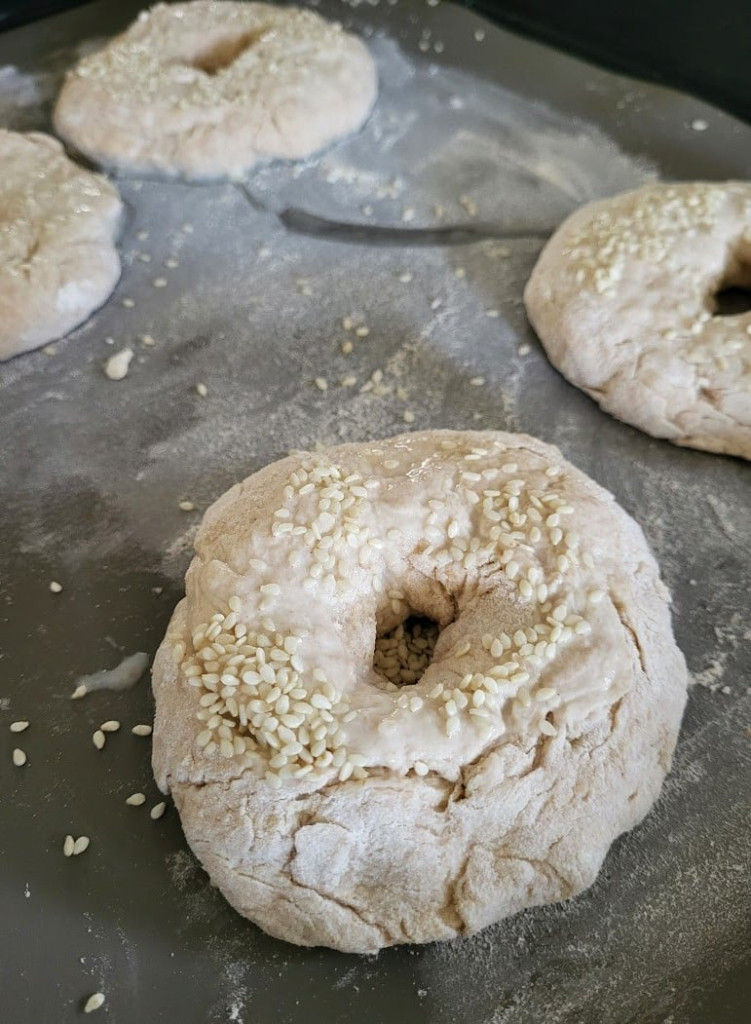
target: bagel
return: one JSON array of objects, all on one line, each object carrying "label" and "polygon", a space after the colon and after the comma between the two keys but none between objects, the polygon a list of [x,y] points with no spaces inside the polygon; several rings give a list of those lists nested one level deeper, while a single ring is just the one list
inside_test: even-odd
[{"label": "bagel", "polygon": [[115,242],[123,208],[117,191],[105,178],[81,169],[69,159],[58,141],[42,133],[18,133],[0,129],[0,315],[0,361],[63,337],[90,316],[110,295],[120,277],[120,264]]},{"label": "bagel", "polygon": [[433,431],[291,455],[234,486],[205,513],[186,580],[186,597],[177,606],[153,665],[155,712],[153,767],[158,786],[174,798],[189,845],[232,906],[268,932],[291,942],[365,953],[396,943],[431,941],[471,933],[527,906],[570,898],[591,884],[613,839],[641,819],[658,795],[678,734],[688,684],[684,661],[672,638],[667,592],[639,527],[603,489],[562,459],[557,450],[527,436],[490,432]]},{"label": "bagel", "polygon": [[198,179],[242,175],[263,158],[304,159],[334,140],[358,129],[365,121],[376,97],[377,81],[374,62],[362,42],[311,11],[227,0],[194,0],[188,3],[155,6],[99,51],[82,59],[68,74],[53,114],[56,131],[71,145],[97,163],[132,172],[152,172]]},{"label": "bagel", "polygon": [[733,315],[717,315],[717,294],[729,287],[751,288],[751,183],[654,184],[582,207],[566,220],[543,250],[524,292],[528,315],[552,363],[572,383],[593,397],[606,411],[649,434],[684,446],[751,458],[751,310]]}]

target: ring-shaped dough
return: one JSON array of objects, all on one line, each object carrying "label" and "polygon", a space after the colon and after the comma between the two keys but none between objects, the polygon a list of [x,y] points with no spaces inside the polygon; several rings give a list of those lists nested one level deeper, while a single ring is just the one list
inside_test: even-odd
[{"label": "ring-shaped dough", "polygon": [[101,176],[84,170],[70,160],[57,140],[40,133],[23,134],[0,129],[0,350],[1,361],[64,336],[82,322],[109,297],[121,274],[115,240],[121,220],[122,206],[117,190]]},{"label": "ring-shaped dough", "polygon": [[[231,904],[272,934],[297,943],[368,953],[394,943],[426,941],[470,933],[527,906],[571,897],[591,884],[614,837],[639,822],[656,797],[671,760],[686,694],[686,668],[671,634],[667,593],[639,528],[608,494],[548,446],[524,435],[437,431],[289,456],[227,491],[207,512],[196,539],[196,556],[152,672],[156,706],[153,759],[156,782],[174,797],[188,842]],[[416,684],[396,688],[373,668],[374,645],[415,613],[432,618],[441,630],[431,663]]]},{"label": "ring-shaped dough", "polygon": [[363,42],[311,11],[262,3],[232,2],[228,0],[194,0],[185,4],[159,5],[144,13],[123,33],[97,52],[84,58],[68,75],[54,111],[55,130],[69,143],[97,163],[132,172],[156,172],[199,179],[241,175],[266,158],[303,158],[362,126],[374,102],[377,89],[376,66]]},{"label": "ring-shaped dough", "polygon": [[751,311],[727,316],[715,315],[716,293],[733,285],[751,289],[751,183],[656,184],[584,206],[565,221],[545,247],[527,285],[525,299],[528,315],[552,362],[568,380],[592,396],[606,411],[647,433],[689,447],[751,458]]}]

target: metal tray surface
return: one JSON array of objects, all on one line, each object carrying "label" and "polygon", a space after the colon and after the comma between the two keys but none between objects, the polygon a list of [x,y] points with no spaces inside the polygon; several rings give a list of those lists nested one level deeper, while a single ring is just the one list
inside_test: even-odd
[{"label": "metal tray surface", "polygon": [[[68,339],[0,366],[1,427],[0,636],[0,892],[5,922],[0,941],[0,1019],[4,1024],[72,1022],[94,990],[107,994],[101,1017],[114,1022],[398,1024],[618,1024],[746,1021],[751,942],[751,703],[748,611],[751,576],[749,469],[742,461],[674,448],[611,419],[553,371],[525,320],[520,294],[546,233],[580,203],[661,176],[685,178],[747,177],[751,163],[751,129],[696,100],[604,72],[506,32],[453,5],[329,1],[320,8],[368,36],[382,76],[379,104],[364,131],[305,164],[264,166],[242,183],[200,185],[121,178],[128,211],[121,239],[123,276],[111,300]],[[129,732],[153,713],[149,686],[69,701],[75,679],[139,650],[154,652],[178,597],[200,511],[234,482],[293,447],[382,436],[406,429],[411,426],[526,430],[551,443],[608,489],[642,523],[674,596],[674,627],[695,678],[674,766],[658,805],[641,826],[615,844],[594,887],[575,901],[523,913],[463,942],[389,950],[372,959],[299,948],[272,940],[234,913],[209,883],[185,844],[174,808],[156,823],[147,812],[160,798],[150,777],[149,742]],[[140,4],[103,0],[0,36],[0,122],[12,127],[49,129],[49,107],[62,71],[81,53],[130,21]],[[289,207],[366,228],[327,238],[288,230],[277,215]],[[105,359],[128,344],[137,353],[127,378],[116,384],[102,374]],[[421,228],[491,225],[495,237],[445,241]],[[61,844],[66,833],[92,837],[85,855],[65,859]],[[99,752],[90,736],[108,718],[124,724]],[[126,806],[127,795],[142,789],[149,798],[144,808]],[[370,330],[366,337],[342,328],[345,316]],[[10,764],[14,746],[27,750],[26,767]],[[20,737],[6,727],[20,717],[32,722]],[[375,236],[368,224],[396,230]]]}]

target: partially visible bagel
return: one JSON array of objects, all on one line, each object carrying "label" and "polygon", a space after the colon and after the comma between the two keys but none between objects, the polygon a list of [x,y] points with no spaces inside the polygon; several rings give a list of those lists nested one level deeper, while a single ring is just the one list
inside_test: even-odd
[{"label": "partially visible bagel", "polygon": [[153,763],[157,784],[174,796],[190,846],[232,905],[272,934],[296,943],[359,952],[470,933],[525,907],[573,896],[591,884],[613,839],[640,820],[657,797],[676,742],[688,684],[685,664],[671,634],[667,593],[640,529],[604,490],[564,460],[555,449],[522,434],[434,431],[292,455],[266,467],[226,493],[207,511],[196,539],[196,556],[152,672],[156,706]]},{"label": "partially visible bagel", "polygon": [[68,143],[99,164],[137,173],[152,172],[198,179],[241,176],[261,160],[271,158],[304,158],[363,125],[375,100],[377,88],[375,64],[363,42],[313,12],[297,8],[229,0],[193,0],[187,3],[160,4],[142,14],[126,31],[97,52],[83,58],[67,76],[53,115],[56,130]]},{"label": "partially visible bagel", "polygon": [[545,247],[527,285],[524,296],[528,315],[552,363],[574,384],[592,396],[606,411],[651,435],[682,445],[751,459],[751,308],[732,315],[718,315],[718,294],[729,287],[744,288],[751,294],[751,182],[654,184],[582,207],[565,221]]}]

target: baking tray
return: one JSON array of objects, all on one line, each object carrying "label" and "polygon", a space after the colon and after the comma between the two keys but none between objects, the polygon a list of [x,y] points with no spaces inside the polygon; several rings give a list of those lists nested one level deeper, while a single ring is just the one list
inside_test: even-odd
[{"label": "baking tray", "polygon": [[[746,177],[751,166],[751,128],[689,97],[618,77],[496,28],[465,10],[449,5],[331,1],[320,8],[366,35],[380,66],[382,93],[366,130],[305,165],[262,167],[243,184],[186,185],[129,178],[119,182],[129,209],[121,240],[124,276],[107,305],[66,340],[0,367],[1,452],[0,780],[0,894],[5,919],[0,939],[0,1020],[5,1024],[75,1021],[90,992],[107,993],[101,1017],[115,1022],[440,1024],[721,1023],[747,1020],[751,955],[751,708],[748,610],[751,572],[748,466],[737,460],[674,448],[611,419],[551,369],[525,319],[520,296],[545,232],[582,202],[653,177]],[[407,428],[405,412],[415,427],[524,429],[551,443],[613,493],[644,527],[673,592],[675,631],[695,679],[672,772],[658,805],[641,826],[615,844],[594,887],[575,901],[518,915],[466,941],[389,950],[372,959],[293,947],[271,939],[235,914],[211,886],[187,848],[173,807],[156,823],[147,811],[159,798],[150,774],[149,742],[129,732],[153,713],[148,686],[69,701],[75,680],[140,649],[153,654],[178,597],[200,511],[231,484],[292,447],[387,435]],[[0,36],[0,122],[16,128],[49,128],[49,105],[64,68],[93,44],[127,24],[141,4],[104,0]],[[290,206],[336,220],[408,229],[481,221],[511,235],[456,245],[356,232],[332,240],[290,233],[277,215]],[[115,384],[101,372],[106,357],[128,344],[137,354],[127,379]],[[92,837],[86,854],[66,859],[61,846],[66,833]],[[124,725],[98,752],[91,734],[107,718]],[[33,724],[20,738],[6,730],[19,717]],[[10,765],[16,744],[29,754],[25,768]],[[138,789],[149,797],[142,809],[123,802]],[[370,333],[344,330],[344,316]]]}]

